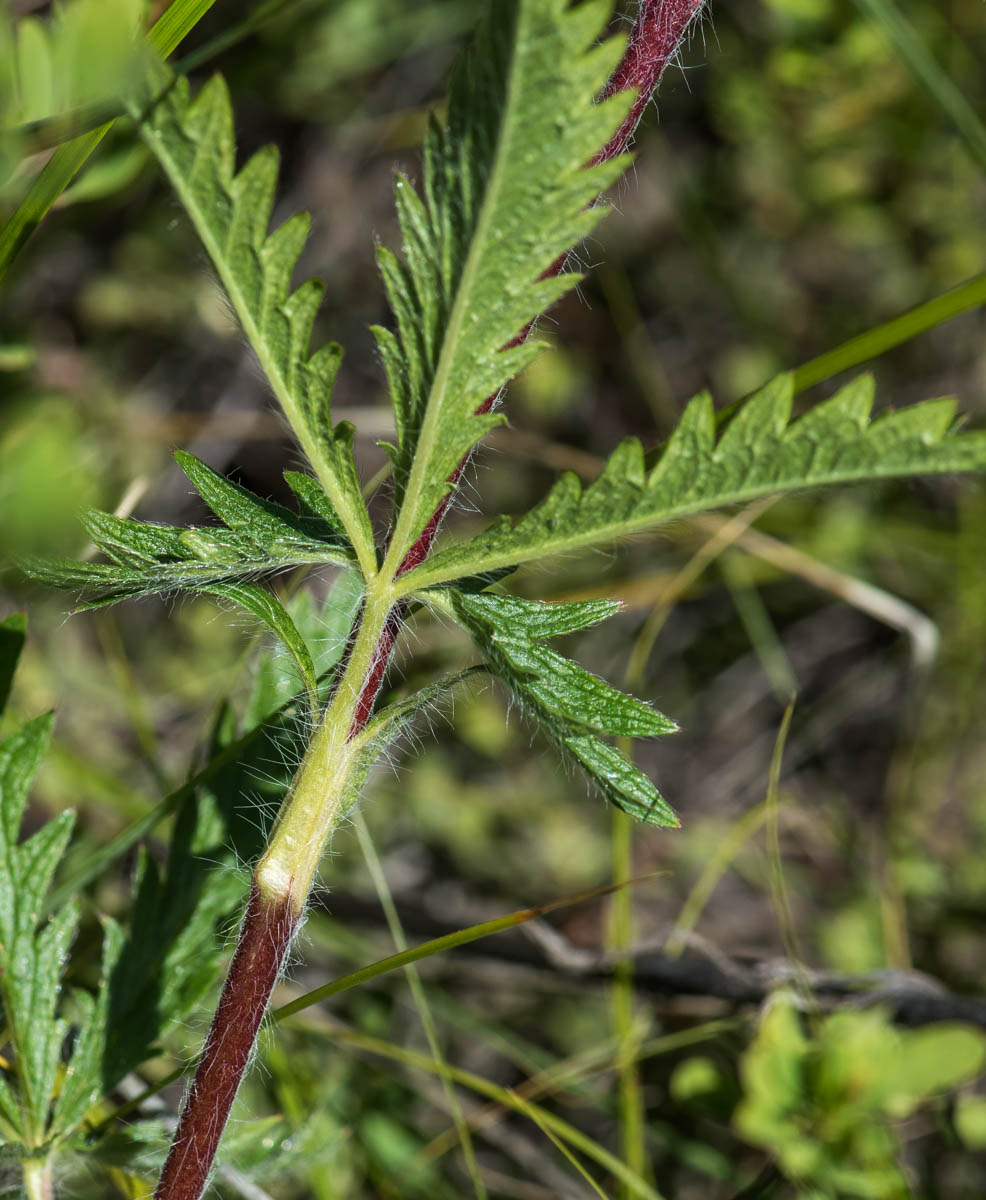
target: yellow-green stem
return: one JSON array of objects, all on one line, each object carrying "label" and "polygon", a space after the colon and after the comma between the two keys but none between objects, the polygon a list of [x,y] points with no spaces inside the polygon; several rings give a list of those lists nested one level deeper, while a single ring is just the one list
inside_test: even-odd
[{"label": "yellow-green stem", "polygon": [[53,1200],[54,1193],[53,1189],[52,1164],[50,1157],[32,1157],[23,1159],[21,1164],[25,1194],[28,1200]]},{"label": "yellow-green stem", "polygon": [[281,808],[255,876],[260,892],[266,899],[287,898],[296,913],[302,912],[329,835],[355,798],[353,777],[360,757],[360,746],[352,736],[354,714],[385,630],[394,599],[391,586],[378,575],[367,590],[356,636],[341,680],[311,741],[291,788]]}]

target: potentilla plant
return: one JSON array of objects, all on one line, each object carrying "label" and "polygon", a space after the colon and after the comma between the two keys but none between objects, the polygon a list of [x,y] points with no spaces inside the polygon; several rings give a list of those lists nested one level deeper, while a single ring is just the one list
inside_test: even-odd
[{"label": "potentilla plant", "polygon": [[[257,497],[181,451],[177,461],[220,523],[188,530],[90,512],[85,527],[106,561],[32,563],[34,576],[86,594],[89,607],[153,593],[204,592],[242,606],[278,635],[295,663],[311,728],[302,759],[257,862],[234,956],[157,1191],[160,1200],[197,1200],[209,1182],[224,1126],[330,837],[358,801],[369,771],[415,712],[459,684],[462,673],[436,680],[407,700],[380,706],[381,690],[407,611],[421,605],[469,633],[487,670],[500,679],[569,764],[587,774],[608,802],[643,822],[674,828],[678,819],[653,783],[607,740],[673,734],[675,723],[646,703],[601,681],[550,647],[550,639],[598,624],[619,609],[614,601],[544,604],[508,595],[502,580],[524,562],[597,547],[691,514],[802,488],[897,476],[986,469],[986,433],[957,433],[952,401],[934,400],[871,420],[873,384],[863,377],[792,422],[793,379],[782,376],[721,418],[707,393],[691,399],[667,444],[648,455],[634,438],[621,443],[591,487],[564,474],[540,504],[519,519],[501,515],[478,535],[435,542],[472,450],[504,417],[501,392],[540,350],[533,328],[539,315],[578,281],[566,258],[608,211],[600,197],[628,166],[626,149],[639,116],[699,10],[702,0],[644,0],[629,39],[603,36],[611,14],[609,0],[493,0],[450,82],[446,123],[431,122],[425,140],[420,185],[398,175],[395,196],[403,242],[400,253],[379,247],[378,263],[394,317],[393,328],[374,328],[394,410],[393,511],[386,538],[375,537],[352,452],[353,426],[331,421],[330,394],[342,357],[338,345],[308,346],[323,287],[312,279],[292,289],[292,275],[310,224],[300,213],[269,233],[278,153],[265,147],[236,172],[231,106],[223,80],[215,77],[192,99],[187,83],[158,66],[145,93],[129,102],[130,113],[200,237],[310,469],[284,473],[297,505],[290,509]],[[51,1151],[78,1123],[95,1094],[90,1059],[114,1044],[119,1062],[101,1078],[118,1079],[131,1060],[114,1040],[104,987],[88,1008],[67,1086],[49,1111],[62,1035],[53,1000],[43,1036],[28,1029],[31,1002],[4,971],[4,1002],[17,1051],[18,1091],[0,1078],[0,1113],[7,1138],[20,1145],[31,1195],[48,1195]],[[47,885],[69,833],[62,818],[20,846],[16,841],[26,781],[43,745],[44,728],[31,726],[3,747],[4,823],[0,845],[9,863],[2,956],[21,940],[57,986],[58,963],[74,927],[69,917],[36,931]],[[340,661],[329,670],[302,628],[261,580],[287,568],[342,567],[359,605]],[[180,877],[161,882],[145,862],[138,891],[146,908],[180,902]],[[107,979],[121,953],[122,934],[109,923],[104,956]]]}]

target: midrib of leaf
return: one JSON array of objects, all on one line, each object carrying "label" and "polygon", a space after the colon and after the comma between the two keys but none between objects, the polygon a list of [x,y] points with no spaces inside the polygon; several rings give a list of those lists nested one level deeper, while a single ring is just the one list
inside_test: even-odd
[{"label": "midrib of leaf", "polygon": [[[631,536],[681,518],[771,495],[838,484],[871,482],[898,477],[905,472],[898,471],[880,475],[871,470],[864,473],[857,471],[832,472],[824,476],[745,488],[720,493],[625,519],[595,524],[567,535],[550,536],[538,542],[479,554],[472,558],[462,555],[445,564],[438,560],[434,568],[428,561],[395,582],[399,597],[424,588],[429,588],[458,579],[520,564],[545,555],[563,554]],[[983,462],[986,468],[986,438],[984,438]],[[912,473],[921,474],[920,466]]]},{"label": "midrib of leaf", "polygon": [[[431,456],[441,418],[445,394],[459,345],[459,331],[468,308],[475,277],[486,248],[486,234],[498,205],[501,182],[509,157],[507,149],[514,123],[518,74],[516,68],[519,38],[515,37],[511,47],[504,115],[488,181],[443,341],[438,363],[429,393],[426,410],[401,508],[383,569],[385,577],[393,578],[419,531],[413,528],[423,486],[428,480]],[[523,21],[522,10],[518,10],[517,22]]]},{"label": "midrib of leaf", "polygon": [[[357,555],[362,572],[368,580],[377,572],[376,557],[373,547],[366,542],[360,522],[351,512],[346,494],[338,485],[331,465],[326,462],[321,450],[298,409],[287,383],[267,349],[266,342],[251,315],[248,303],[239,286],[235,274],[229,270],[224,246],[216,241],[203,212],[168,149],[167,141],[152,130],[155,151],[213,263],[266,376],[286,417],[342,523]],[[203,149],[201,144],[197,144],[192,176],[198,168]]]}]

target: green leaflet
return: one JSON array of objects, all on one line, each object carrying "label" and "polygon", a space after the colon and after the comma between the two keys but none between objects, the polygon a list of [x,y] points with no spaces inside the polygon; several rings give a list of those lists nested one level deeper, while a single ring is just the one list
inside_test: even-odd
[{"label": "green leaflet", "polygon": [[626,157],[585,168],[621,122],[632,98],[625,94],[594,104],[624,49],[621,38],[595,44],[611,12],[608,0],[589,0],[571,7],[567,0],[497,0],[481,26],[473,47],[461,60],[450,86],[448,126],[431,124],[424,143],[424,178],[420,196],[403,177],[397,179],[396,200],[403,238],[404,260],[381,248],[378,261],[397,324],[397,334],[378,328],[374,331],[387,372],[395,413],[398,446],[391,448],[400,509],[387,563],[395,571],[450,487],[448,479],[467,452],[499,418],[475,412],[535,355],[536,344],[509,345],[542,311],[576,282],[578,275],[541,276],[591,230],[607,209],[591,203],[626,168]]},{"label": "green leaflet", "polygon": [[231,600],[249,611],[280,637],[293,657],[313,708],[317,707],[317,677],[309,649],[285,609],[271,593],[245,581],[243,577],[304,564],[337,563],[352,565],[352,557],[339,531],[335,514],[316,480],[290,471],[288,482],[299,499],[299,514],[260,498],[219,475],[190,454],[178,451],[175,456],[194,487],[227,528],[178,528],[122,519],[97,511],[87,512],[84,523],[93,541],[113,562],[91,563],[68,560],[32,560],[23,564],[27,573],[52,585],[99,593],[80,607],[94,608],[129,597],[173,590],[202,591]]},{"label": "green leaflet", "polygon": [[228,92],[220,76],[210,80],[192,102],[185,78],[174,79],[162,66],[155,74],[156,100],[145,110],[130,106],[144,138],[168,176],[210,256],[270,384],[336,513],[366,576],[378,566],[371,528],[351,451],[352,427],[344,422],[332,428],[329,407],[332,386],[341,358],[341,348],[330,343],[309,356],[310,335],[323,290],[322,284],[312,278],[291,292],[291,278],[309,230],[309,216],[298,212],[268,236],[278,169],[278,153],[272,145],[259,150],[236,174],[232,112]]},{"label": "green leaflet", "polygon": [[0,9],[0,50],[5,58],[0,74],[0,132],[8,133],[16,126],[76,115],[88,106],[113,102],[118,94],[138,83],[147,47],[139,38],[144,9],[140,0],[74,0],[55,8],[49,21],[27,16],[14,23],[6,11]]},{"label": "green leaflet", "polygon": [[[335,678],[335,670],[342,658],[363,598],[362,578],[356,569],[342,571],[332,585],[323,603],[316,600],[311,590],[301,589],[294,593],[285,606],[292,622],[310,651],[322,701],[326,701]],[[252,682],[251,692],[244,709],[244,723],[248,728],[268,719],[297,695],[297,664],[281,641],[259,657]]]},{"label": "green leaflet", "polygon": [[319,707],[318,680],[311,654],[303,638],[285,608],[273,594],[255,585],[243,583],[232,583],[215,586],[209,589],[212,594],[235,602],[258,618],[281,639],[296,664],[308,696],[311,712],[316,715]]},{"label": "green leaflet", "polygon": [[986,432],[954,433],[954,401],[939,398],[870,419],[874,389],[871,376],[860,377],[791,423],[792,376],[783,374],[741,405],[717,440],[712,399],[705,393],[692,399],[654,468],[647,472],[643,450],[636,439],[626,439],[611,456],[601,476],[584,491],[574,473],[565,473],[538,506],[518,520],[502,516],[480,535],[438,553],[401,579],[407,591],[517,565],[523,561],[617,539],[693,513],[800,488],[899,476],[986,470]]},{"label": "green leaflet", "polygon": [[[28,722],[0,745],[0,994],[3,1026],[13,1048],[13,1065],[0,1073],[0,1140],[15,1141],[35,1150],[72,1131],[102,1091],[102,1060],[107,1028],[109,979],[120,947],[119,929],[109,920],[104,925],[102,980],[95,998],[79,990],[74,993],[78,1034],[57,1101],[52,1108],[68,1024],[58,1011],[65,961],[78,924],[78,907],[70,902],[45,921],[45,901],[50,883],[71,835],[75,813],[66,810],[21,842],[20,831],[30,785],[48,746],[53,722],[49,714]],[[19,614],[0,623],[0,639],[10,651],[24,636],[23,617]]]},{"label": "green leaflet", "polygon": [[595,735],[658,736],[676,731],[677,726],[656,710],[607,684],[543,644],[543,639],[587,628],[614,614],[620,607],[619,602],[602,600],[559,604],[548,604],[486,593],[470,595],[454,592],[443,594],[442,600],[468,630],[488,659],[494,672],[501,677],[524,707],[532,712],[538,725],[570,761],[576,762],[593,778],[610,802],[638,819],[657,825],[678,827],[679,822],[651,781],[617,750]]}]

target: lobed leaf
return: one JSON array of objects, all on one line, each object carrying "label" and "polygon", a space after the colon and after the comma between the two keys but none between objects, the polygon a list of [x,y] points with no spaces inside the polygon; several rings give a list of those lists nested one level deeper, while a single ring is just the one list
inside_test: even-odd
[{"label": "lobed leaf", "polygon": [[871,377],[863,375],[792,423],[793,377],[784,374],[743,403],[717,440],[712,400],[706,393],[693,398],[654,467],[648,471],[640,442],[631,437],[618,446],[599,478],[584,490],[573,473],[565,473],[539,505],[518,520],[502,516],[479,535],[437,553],[401,579],[406,591],[443,584],[460,577],[509,568],[532,559],[611,541],[699,512],[796,489],[901,476],[986,470],[986,432],[957,433],[954,429],[954,402],[940,398],[870,419],[874,388]]},{"label": "lobed leaf", "polygon": [[602,600],[549,605],[500,595],[449,592],[442,599],[475,639],[491,666],[565,757],[585,770],[614,805],[638,819],[657,825],[676,826],[680,823],[651,781],[617,750],[595,735],[658,736],[676,731],[677,726],[664,715],[631,696],[614,688],[543,644],[543,638],[588,628],[616,612],[620,603]]},{"label": "lobed leaf", "polygon": [[321,282],[310,279],[291,291],[291,278],[308,233],[309,215],[298,212],[268,235],[278,171],[278,152],[272,145],[259,150],[236,174],[232,109],[226,85],[218,75],[209,81],[192,101],[185,78],[174,78],[161,66],[153,77],[156,98],[145,109],[131,105],[142,136],[166,172],[207,251],[276,396],[307,456],[366,575],[377,569],[373,535],[351,452],[352,427],[345,422],[331,426],[330,395],[342,350],[332,343],[309,355],[310,336],[323,289]]},{"label": "lobed leaf", "polygon": [[27,723],[0,745],[0,997],[3,1006],[2,1023],[13,1050],[12,1076],[0,1077],[0,1115],[7,1124],[7,1136],[14,1136],[33,1149],[77,1125],[102,1088],[101,1053],[105,1028],[107,978],[113,961],[112,949],[104,955],[104,979],[99,1002],[81,992],[76,995],[79,1014],[76,1046],[53,1110],[52,1103],[58,1089],[60,1062],[69,1024],[58,1010],[65,962],[78,925],[78,906],[71,901],[45,920],[47,890],[71,836],[75,813],[64,811],[21,842],[20,835],[29,786],[47,748],[53,724],[50,714]]},{"label": "lobed leaf", "polygon": [[400,509],[388,559],[396,569],[450,489],[449,478],[473,445],[501,418],[476,411],[536,354],[535,343],[515,344],[536,316],[576,283],[578,275],[545,273],[592,229],[607,209],[592,202],[626,168],[626,157],[586,167],[619,126],[633,97],[624,93],[595,104],[619,59],[624,45],[619,37],[597,44],[611,10],[606,0],[589,0],[572,7],[567,0],[499,0],[482,23],[472,48],[461,60],[450,84],[447,127],[431,122],[423,148],[423,179],[420,196],[403,176],[396,180],[396,202],[403,239],[403,259],[381,248],[378,261],[398,330],[374,329],[389,381],[397,431],[397,447],[390,447]]},{"label": "lobed leaf", "polygon": [[272,594],[246,581],[244,577],[307,564],[332,563],[353,564],[352,555],[338,527],[338,521],[317,480],[292,472],[288,481],[301,503],[299,513],[260,498],[223,477],[190,454],[178,451],[175,456],[194,487],[227,528],[178,528],[125,519],[93,510],[84,515],[84,524],[95,545],[111,559],[111,563],[90,563],[64,559],[30,560],[22,564],[28,574],[47,583],[96,595],[79,607],[87,610],[126,598],[175,590],[206,592],[238,603],[280,637],[293,657],[313,707],[317,706],[317,678],[310,651],[282,605]]}]

